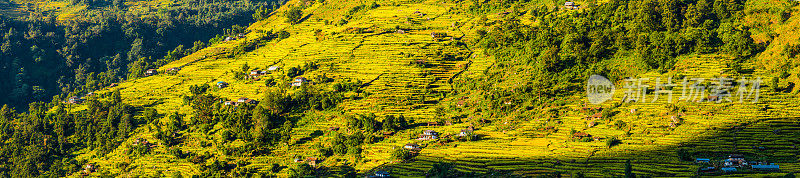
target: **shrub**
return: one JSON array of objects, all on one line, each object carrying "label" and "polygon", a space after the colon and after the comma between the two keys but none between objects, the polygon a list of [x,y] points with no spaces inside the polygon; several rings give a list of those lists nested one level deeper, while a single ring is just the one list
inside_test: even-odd
[{"label": "shrub", "polygon": [[613,146],[614,146],[620,143],[620,140],[615,137],[612,137],[606,140],[606,146],[610,148]]}]

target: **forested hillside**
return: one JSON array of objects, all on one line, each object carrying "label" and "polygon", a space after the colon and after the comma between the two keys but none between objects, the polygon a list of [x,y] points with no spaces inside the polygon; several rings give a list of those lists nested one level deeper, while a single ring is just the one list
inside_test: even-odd
[{"label": "forested hillside", "polygon": [[[0,176],[233,177],[350,177],[390,175],[396,177],[693,177],[698,176],[791,177],[800,170],[800,119],[799,77],[800,21],[798,2],[769,0],[545,1],[373,0],[355,1],[330,0],[294,0],[286,2],[212,1],[178,1],[171,3],[96,2],[69,2],[70,7],[96,13],[68,16],[69,11],[42,5],[42,18],[6,19],[11,32],[7,56],[20,59],[8,62],[8,76],[9,104],[29,103],[23,96],[54,97],[51,102],[32,102],[25,113],[13,105],[3,106],[0,117]],[[587,79],[594,74],[608,77],[617,90],[609,101],[591,105],[587,96]],[[725,159],[743,159],[770,169],[747,166],[732,167]],[[729,90],[729,95],[709,95],[722,90],[720,86],[741,87]],[[51,33],[35,31],[49,25]],[[46,37],[27,38],[32,32]],[[147,8],[164,8],[150,13]]]},{"label": "forested hillside", "polygon": [[[224,39],[224,35],[240,34],[243,27],[254,21],[253,14],[257,11],[262,14],[268,14],[270,9],[280,4],[280,1],[175,1],[168,6],[146,11],[134,9],[138,4],[126,4],[122,1],[68,1],[69,5],[56,1],[21,1],[17,6],[25,5],[23,9],[18,10],[28,14],[20,17],[2,16],[0,28],[3,32],[2,53],[0,64],[4,70],[0,76],[0,90],[3,95],[0,99],[0,103],[8,104],[22,110],[32,101],[64,100],[74,92],[82,94],[96,90],[138,75],[141,71],[163,65]],[[80,7],[84,9],[74,12],[60,11],[66,9]],[[67,13],[81,14],[67,19],[62,18]],[[135,71],[134,75],[128,75],[131,71]],[[54,9],[53,5],[62,5]]]}]

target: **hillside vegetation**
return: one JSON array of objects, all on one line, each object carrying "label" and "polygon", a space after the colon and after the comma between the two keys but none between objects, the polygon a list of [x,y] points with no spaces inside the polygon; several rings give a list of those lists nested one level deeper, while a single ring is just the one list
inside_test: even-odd
[{"label": "hillside vegetation", "polygon": [[[23,177],[42,175],[149,177],[180,176],[219,177],[284,176],[350,177],[384,171],[400,177],[489,177],[493,176],[598,177],[640,176],[679,177],[719,175],[738,177],[776,177],[800,171],[798,89],[798,65],[800,16],[796,2],[763,0],[637,1],[579,1],[580,9],[564,9],[564,1],[459,1],[437,0],[337,1],[293,1],[287,2],[270,13],[260,8],[253,17],[258,20],[245,28],[235,28],[213,39],[207,46],[193,48],[170,60],[142,59],[131,64],[125,80],[111,87],[84,88],[69,97],[94,92],[84,104],[32,103],[28,113],[18,113],[5,106],[0,112],[2,148],[0,174]],[[705,78],[710,86],[719,77],[762,79],[756,103],[751,96],[740,102],[734,89],[730,101],[715,102],[703,95],[696,102],[681,98],[682,78]],[[695,158],[723,159],[730,154],[741,154],[749,160],[780,164],[781,172],[761,172],[745,170],[732,174],[699,171],[702,165],[693,163]],[[673,102],[662,99],[655,102],[628,102],[625,93],[628,78],[649,78],[646,101],[653,100],[657,78],[663,81],[672,76]],[[585,93],[586,79],[595,74],[607,76],[618,89],[611,100],[599,105],[589,104]],[[417,140],[425,129],[439,132],[439,140]],[[410,142],[421,146],[417,154],[401,148]],[[255,99],[259,103],[224,104],[239,99]],[[291,86],[299,76],[309,80],[301,86]],[[156,69],[157,75],[147,76],[144,69]],[[252,70],[267,71],[264,75],[250,76]],[[470,126],[475,130],[458,136]]]}]

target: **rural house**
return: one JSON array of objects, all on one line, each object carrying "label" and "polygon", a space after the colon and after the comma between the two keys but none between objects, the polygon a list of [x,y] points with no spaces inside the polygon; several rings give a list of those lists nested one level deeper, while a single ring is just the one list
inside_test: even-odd
[{"label": "rural house", "polygon": [[710,159],[704,158],[698,158],[694,161],[697,163],[709,163],[710,161]]},{"label": "rural house", "polygon": [[67,103],[70,104],[81,104],[84,100],[84,99],[74,96],[69,98],[68,97]]},{"label": "rural house", "polygon": [[461,137],[465,136],[472,135],[472,134],[474,130],[473,126],[469,126],[468,128],[464,129],[461,130],[458,136],[463,136]]},{"label": "rural house", "polygon": [[291,87],[292,86],[298,87],[304,85],[302,84],[307,82],[307,79],[304,77],[298,77],[291,83]]},{"label": "rural house", "polygon": [[220,81],[216,83],[217,87],[221,89],[224,88],[228,87],[228,83],[227,83],[223,81]]},{"label": "rural house", "polygon": [[577,132],[573,133],[573,138],[577,139],[581,139],[587,137],[591,137],[591,135],[587,133],[583,132]]},{"label": "rural house", "polygon": [[438,139],[438,135],[439,135],[436,131],[430,130],[426,130],[422,132],[424,133],[420,135],[419,139],[422,140],[433,140]]},{"label": "rural house", "polygon": [[153,69],[149,69],[145,71],[145,76],[148,76],[157,75],[158,71],[157,73],[157,70]]},{"label": "rural house", "polygon": [[774,164],[770,164],[768,165],[752,165],[751,168],[758,171],[780,171],[779,165]]},{"label": "rural house", "polygon": [[317,167],[315,166],[320,162],[322,161],[320,160],[315,157],[310,157],[306,159],[307,164],[313,167]]},{"label": "rural house", "polygon": [[374,175],[374,177],[380,177],[378,178],[387,177],[391,177],[391,176],[388,172],[384,171],[376,171]]},{"label": "rural house", "polygon": [[419,145],[418,145],[414,143],[407,143],[409,144],[405,144],[403,148],[409,150],[415,150],[419,149]]},{"label": "rural house", "polygon": [[86,164],[84,167],[83,173],[86,174],[92,173],[95,172],[96,168],[95,168],[94,164]]},{"label": "rural house", "polygon": [[580,9],[580,6],[574,3],[575,2],[571,2],[567,1],[569,2],[565,2],[564,7],[565,5],[565,9],[573,10],[577,10]]}]

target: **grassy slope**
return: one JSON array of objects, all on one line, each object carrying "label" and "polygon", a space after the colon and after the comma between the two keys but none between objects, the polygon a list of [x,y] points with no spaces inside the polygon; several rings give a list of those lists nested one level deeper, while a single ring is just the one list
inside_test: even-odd
[{"label": "grassy slope", "polygon": [[[340,105],[340,111],[306,112],[293,134],[293,144],[274,150],[272,155],[252,158],[231,158],[251,161],[255,167],[266,169],[272,163],[288,164],[293,156],[312,156],[317,153],[308,147],[316,143],[323,143],[327,136],[309,137],[311,132],[344,123],[340,112],[351,113],[399,114],[419,118],[418,123],[434,119],[433,106],[440,105],[452,107],[454,98],[442,98],[430,91],[449,91],[448,79],[461,71],[461,66],[470,65],[461,75],[478,76],[492,64],[492,57],[482,54],[481,49],[467,49],[432,40],[429,33],[443,32],[465,41],[474,40],[477,27],[473,22],[475,17],[449,10],[463,5],[430,0],[419,2],[397,1],[378,1],[380,8],[354,14],[350,22],[342,26],[325,25],[324,21],[336,22],[348,9],[368,2],[331,0],[305,9],[306,20],[296,25],[287,24],[281,14],[289,7],[284,6],[270,18],[252,25],[247,39],[217,44],[161,68],[184,66],[178,75],[160,75],[128,81],[113,89],[121,89],[124,100],[131,104],[153,106],[161,113],[178,112],[191,115],[189,107],[182,103],[181,96],[187,94],[190,85],[228,81],[231,87],[210,92],[216,95],[231,98],[246,97],[259,99],[267,89],[262,81],[238,81],[225,71],[237,70],[243,64],[262,69],[274,64],[287,68],[313,61],[320,64],[320,69],[303,76],[326,75],[337,80],[354,79],[373,82],[363,89],[372,94],[361,100],[349,100]],[[444,146],[428,146],[414,162],[387,164],[392,147],[411,142],[408,136],[428,127],[420,127],[404,131],[379,143],[365,146],[362,160],[349,160],[359,170],[387,169],[395,175],[418,176],[434,162],[443,159],[459,163],[457,169],[476,172],[506,170],[519,174],[532,175],[562,170],[576,170],[586,172],[588,176],[619,175],[626,159],[634,159],[634,171],[639,174],[678,176],[691,176],[696,166],[677,160],[675,148],[689,145],[698,150],[734,150],[751,155],[779,155],[783,158],[791,158],[779,163],[784,171],[797,172],[800,168],[790,133],[797,130],[798,120],[784,118],[800,116],[795,95],[771,92],[768,87],[761,87],[762,101],[756,104],[694,104],[681,101],[678,105],[688,109],[682,125],[676,128],[669,128],[670,113],[662,103],[644,103],[624,104],[615,110],[621,111],[612,119],[625,121],[630,126],[630,136],[613,126],[610,120],[599,121],[597,126],[588,129],[584,117],[593,113],[580,112],[584,98],[580,95],[571,98],[558,118],[504,116],[498,120],[510,123],[479,127],[478,133],[487,139],[475,142],[458,142]],[[152,175],[158,170],[167,172],[178,171],[185,175],[198,174],[200,167],[168,155],[164,147],[157,147],[152,154],[141,157],[123,156],[125,144],[107,156],[98,158],[91,153],[78,153],[81,157],[98,163],[102,169],[117,173],[137,175]],[[697,77],[735,76],[725,64],[733,59],[725,56],[711,54],[682,56],[676,70],[665,74],[647,73],[640,76],[654,78],[682,74]],[[272,42],[249,53],[231,59],[222,54],[246,40],[255,39],[262,31],[282,29],[292,33],[290,38]],[[216,152],[213,129],[210,134],[190,134],[180,148],[185,151]],[[603,141],[585,142],[568,141],[571,128],[604,138],[614,136],[622,139],[622,144],[610,149],[605,147]],[[769,59],[777,59],[768,53],[794,40],[770,45],[764,54],[757,55],[757,63],[745,66],[758,66],[755,75],[767,78],[776,75],[760,66],[773,66]],[[786,22],[773,24],[768,27],[780,36],[789,38],[799,19],[795,15]],[[465,61],[442,61],[434,56],[439,51],[465,57]],[[129,141],[139,137],[155,140],[150,128],[139,128]],[[456,134],[465,124],[433,128],[445,134]],[[408,63],[420,59],[428,61],[435,67],[421,69]],[[321,164],[330,167],[346,164],[330,156]],[[372,33],[348,33],[353,28],[368,28]],[[733,126],[748,126],[741,130],[737,136],[731,132]],[[407,29],[405,34],[393,33],[395,25]],[[546,126],[554,126],[559,129],[554,132],[539,130]],[[770,148],[765,151],[751,149],[756,144]],[[131,162],[126,171],[118,167],[121,162]],[[781,134],[772,134],[773,128],[785,128]],[[473,116],[473,110],[465,109],[461,113]],[[491,21],[500,18],[495,14],[488,14]],[[631,71],[630,66],[619,66],[624,71]],[[414,15],[414,11],[424,12],[424,16]],[[769,104],[767,111],[757,109]],[[314,33],[318,29],[322,31],[321,36]],[[617,92],[616,101],[623,97]],[[635,113],[627,112],[631,109],[638,109]],[[289,5],[300,3],[290,0]],[[299,141],[308,137],[311,141]],[[707,156],[722,156],[718,153]]]}]

